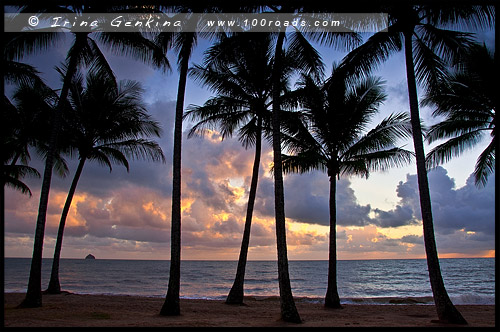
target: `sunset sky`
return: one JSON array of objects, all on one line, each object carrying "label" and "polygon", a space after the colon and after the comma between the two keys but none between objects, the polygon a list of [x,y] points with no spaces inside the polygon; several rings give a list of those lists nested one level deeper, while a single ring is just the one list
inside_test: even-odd
[{"label": "sunset sky", "polygon": [[[173,121],[178,78],[175,57],[171,54],[172,73],[160,73],[137,61],[109,54],[108,59],[118,79],[132,79],[140,81],[145,89],[144,99],[152,116],[162,124],[163,136],[159,141],[167,159],[166,164],[132,161],[129,174],[123,167],[115,166],[113,171],[90,162],[86,164],[67,221],[62,252],[62,258],[83,258],[90,252],[98,258],[131,259],[170,259],[170,228]],[[184,123],[182,171],[182,259],[238,260],[254,154],[252,148],[245,150],[236,138],[222,141],[217,131],[202,138],[187,139],[186,134],[193,124]],[[415,165],[382,173],[372,173],[368,179],[341,178],[337,187],[338,229],[337,236],[338,259],[425,258]],[[478,190],[471,176],[477,157],[487,144],[488,136],[475,149],[428,173],[430,185],[437,246],[440,257],[493,257],[495,246],[494,216],[495,174],[491,176],[486,187]],[[288,258],[292,260],[328,259],[328,200],[329,184],[327,175],[319,171],[302,175],[288,175],[284,178],[287,227]],[[5,207],[5,257],[31,257],[39,200],[41,179],[26,179],[33,193],[31,198],[7,188]],[[259,181],[248,256],[249,260],[276,260],[274,212],[273,179],[268,171],[272,159],[272,147],[265,143],[263,149]],[[387,99],[374,123],[393,112],[408,111],[408,105],[403,54],[396,54],[375,72],[386,80]],[[69,160],[70,174],[65,180],[53,176],[45,235],[43,257],[52,258],[60,215],[76,166],[76,160]],[[36,66],[51,87],[60,88],[58,74],[54,69],[66,56],[71,35],[65,34],[66,41],[50,51],[25,60]],[[212,94],[190,79],[187,84],[185,107],[191,104],[202,105]],[[339,61],[345,53],[318,47],[328,68],[333,60]],[[201,63],[208,41],[200,40],[191,63]],[[427,125],[437,122],[431,115],[432,108],[421,108],[421,116]],[[478,34],[491,48],[494,44],[494,37],[490,31]],[[43,174],[43,164],[33,151],[31,164]],[[413,143],[409,140],[401,143],[412,151]]]}]

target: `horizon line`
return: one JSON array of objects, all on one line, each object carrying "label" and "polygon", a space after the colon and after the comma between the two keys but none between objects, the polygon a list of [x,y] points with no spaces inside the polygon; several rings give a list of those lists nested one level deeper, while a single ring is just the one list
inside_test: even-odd
[{"label": "horizon line", "polygon": [[[354,261],[387,260],[426,260],[425,256],[424,258],[378,258],[356,259],[337,259],[337,261]],[[128,261],[132,260],[137,261],[164,261],[168,262],[171,259],[148,259],[126,258],[97,258],[96,256],[95,260],[121,260]],[[181,261],[196,261],[219,262],[223,261],[232,262],[238,262],[238,259],[181,259]],[[473,257],[440,257],[439,260],[450,259],[495,259],[495,257],[482,256],[480,257],[477,256]],[[263,262],[277,262],[277,259],[249,259],[246,261]],[[287,261],[324,261],[328,262],[328,259],[290,259]],[[4,259],[32,259],[32,257],[4,257]],[[60,259],[75,260],[86,260],[85,257],[81,258],[72,258],[69,257],[65,258]],[[48,260],[52,260],[52,257],[44,257],[41,259]]]}]

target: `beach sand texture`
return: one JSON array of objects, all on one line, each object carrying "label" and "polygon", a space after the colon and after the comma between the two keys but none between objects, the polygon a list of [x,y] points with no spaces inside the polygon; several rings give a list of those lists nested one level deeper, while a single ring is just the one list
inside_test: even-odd
[{"label": "beach sand texture", "polygon": [[[299,324],[283,322],[280,318],[279,297],[265,297],[261,298],[247,297],[244,305],[227,305],[221,300],[181,299],[181,315],[168,317],[158,315],[164,299],[132,296],[100,295],[83,295],[68,293],[56,295],[43,294],[43,307],[37,308],[17,308],[24,298],[25,294],[19,293],[4,293],[4,327],[11,327],[126,327],[130,326],[141,327],[447,327],[451,325],[437,322],[437,315],[434,305],[417,305],[413,304],[395,305],[368,305],[346,304],[341,310],[327,309],[320,303],[311,303],[310,299],[296,298],[296,307],[304,323]],[[495,305],[457,305],[458,309],[469,323],[466,327],[495,327]]]}]

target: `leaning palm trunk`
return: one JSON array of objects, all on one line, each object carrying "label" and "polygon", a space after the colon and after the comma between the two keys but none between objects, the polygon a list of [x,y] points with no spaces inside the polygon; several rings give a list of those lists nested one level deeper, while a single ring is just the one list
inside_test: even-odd
[{"label": "leaning palm trunk", "polygon": [[181,62],[179,82],[176,106],[174,134],[173,161],[173,177],[171,223],[171,252],[169,280],[167,294],[163,305],[160,312],[161,315],[180,315],[180,275],[181,253],[181,157],[183,109],[189,62],[189,56],[183,56]]},{"label": "leaning palm trunk", "polygon": [[275,201],[276,235],[277,241],[278,275],[280,294],[281,317],[284,321],[300,323],[301,319],[296,308],[291,289],[289,274],[287,253],[285,215],[284,200],[284,192],[282,168],[281,147],[280,118],[280,105],[279,101],[280,95],[280,79],[282,55],[282,50],[285,33],[279,32],[276,44],[275,61],[273,71],[273,93],[272,120],[274,175],[275,189],[274,187]]},{"label": "leaning palm trunk", "polygon": [[336,237],[336,176],[334,173],[330,178],[330,189],[329,208],[330,218],[329,251],[328,279],[327,290],[325,297],[325,306],[331,308],[341,308],[340,300],[337,288],[337,272]]},{"label": "leaning palm trunk", "polygon": [[59,280],[59,275],[60,257],[62,246],[63,237],[65,225],[74,194],[85,163],[86,158],[81,158],[74,176],[61,216],[56,243],[55,247],[50,280],[47,290],[47,293],[53,294],[57,294],[61,293],[60,281]]},{"label": "leaning palm trunk", "polygon": [[441,273],[434,233],[430,194],[425,161],[425,155],[423,146],[422,131],[420,123],[416,82],[413,59],[412,42],[412,32],[406,32],[404,39],[408,90],[409,96],[411,120],[415,153],[417,166],[417,173],[422,219],[424,240],[430,281],[438,316],[440,320],[452,323],[461,324],[467,324],[466,321],[450,300],[444,285]]},{"label": "leaning palm trunk", "polygon": [[226,304],[242,304],[244,296],[244,280],[250,236],[252,218],[256,194],[261,156],[262,128],[262,117],[259,115],[258,120],[255,147],[255,154],[252,175],[250,190],[249,195],[245,225],[244,230],[240,252],[235,280],[226,300]]},{"label": "leaning palm trunk", "polygon": [[78,61],[77,56],[87,37],[87,33],[75,33],[76,39],[74,53],[71,55],[61,91],[51,130],[51,134],[49,140],[41,191],[34,241],[34,246],[31,264],[30,273],[26,297],[20,305],[22,307],[38,307],[42,306],[41,276],[43,243],[51,180],[57,145],[57,140],[61,126],[63,109],[69,90],[70,84],[77,69],[77,65]]}]

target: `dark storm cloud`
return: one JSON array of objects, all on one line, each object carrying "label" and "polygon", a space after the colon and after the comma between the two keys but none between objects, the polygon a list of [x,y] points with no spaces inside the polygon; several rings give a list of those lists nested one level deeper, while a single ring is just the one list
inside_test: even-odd
[{"label": "dark storm cloud", "polygon": [[365,226],[371,223],[371,220],[369,216],[371,209],[371,205],[360,205],[357,201],[354,190],[350,187],[351,183],[348,179],[342,179],[337,182],[337,224],[343,226]]},{"label": "dark storm cloud", "polygon": [[[435,232],[444,235],[459,232],[467,234],[467,239],[472,241],[487,240],[492,241],[494,232],[495,200],[494,182],[494,173],[485,188],[477,188],[474,184],[472,174],[464,187],[456,189],[454,179],[450,178],[443,167],[438,167],[428,173],[431,195]],[[416,174],[408,174],[406,180],[400,182],[396,189],[397,196],[401,199],[393,209],[385,211],[378,208],[372,209],[370,205],[362,205],[358,203],[354,191],[351,187],[348,179],[342,179],[337,182],[337,225],[342,226],[360,226],[373,225],[384,228],[411,225],[418,225],[421,221],[419,193]],[[329,184],[328,177],[319,171],[300,175],[289,175],[284,178],[286,217],[299,222],[323,225],[329,225]],[[256,211],[267,217],[274,217],[274,184],[272,178],[262,178],[259,183]],[[409,243],[421,240],[408,237],[400,240]]]},{"label": "dark storm cloud", "polygon": [[375,225],[382,227],[395,227],[418,223],[414,217],[412,208],[406,206],[402,206],[398,205],[395,209],[388,211],[384,211],[377,208],[373,210],[376,216],[372,221]]},{"label": "dark storm cloud", "polygon": [[[286,176],[284,180],[285,194],[285,216],[298,222],[317,224],[326,226],[330,224],[329,204],[330,196],[329,198],[330,183],[327,175],[318,171],[316,171],[304,174],[291,174]],[[368,215],[371,210],[370,205],[360,205],[357,201],[354,190],[350,186],[351,182],[347,179],[341,179],[336,183],[337,193],[336,197],[337,217],[337,224],[343,226],[363,226],[370,223],[370,218]],[[262,178],[259,183],[259,187],[257,195],[256,208],[262,215],[269,216],[274,216],[274,180],[269,178]]]},{"label": "dark storm cloud", "polygon": [[329,211],[328,207],[329,195],[329,180],[325,173],[314,172],[301,175],[291,175],[287,176],[284,183],[285,187],[285,198],[286,216],[298,221],[323,225],[329,225]]},{"label": "dark storm cloud", "polygon": [[[433,216],[436,233],[450,234],[460,230],[464,232],[478,232],[484,235],[494,235],[495,195],[494,184],[495,178],[494,173],[485,188],[477,188],[474,184],[473,175],[469,177],[465,186],[456,189],[453,179],[449,177],[446,170],[442,167],[438,167],[428,173]],[[401,181],[396,190],[400,201],[394,210],[388,211],[374,210],[376,216],[373,220],[374,224],[381,227],[401,226],[407,224],[412,224],[421,219],[419,195],[418,191],[417,176],[408,174],[405,182]]]},{"label": "dark storm cloud", "polygon": [[399,239],[399,241],[405,243],[422,245],[423,243],[423,236],[413,235],[406,235]]}]

